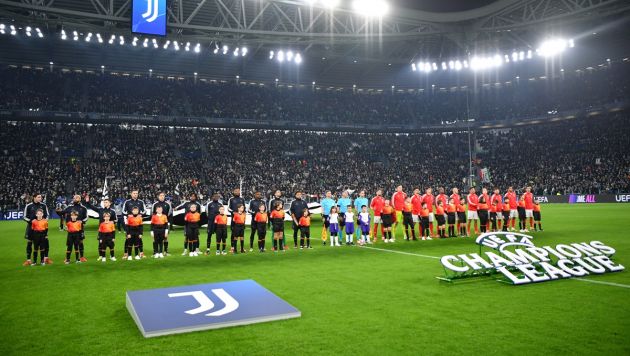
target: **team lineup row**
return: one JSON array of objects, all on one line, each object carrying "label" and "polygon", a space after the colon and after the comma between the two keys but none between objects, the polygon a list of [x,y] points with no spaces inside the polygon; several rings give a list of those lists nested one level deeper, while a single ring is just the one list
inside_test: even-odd
[{"label": "team lineup row", "polygon": [[[396,228],[402,223],[404,240],[416,240],[416,224],[418,228],[418,237],[424,240],[435,238],[462,237],[470,236],[473,222],[475,234],[491,231],[515,231],[517,217],[520,232],[528,232],[528,228],[542,231],[540,205],[535,200],[529,186],[519,197],[511,186],[503,196],[497,187],[490,196],[486,187],[477,195],[474,186],[464,198],[459,193],[458,188],[453,188],[449,197],[441,187],[436,195],[428,187],[423,195],[417,187],[409,197],[399,185],[390,199],[384,198],[380,189],[369,202],[363,190],[353,201],[346,190],[336,201],[329,190],[321,201],[322,230],[320,235],[324,245],[330,240],[330,246],[354,245],[355,239],[359,245],[376,243],[380,225],[381,238],[384,243],[394,243]],[[212,235],[216,235],[216,255],[226,255],[228,225],[231,233],[229,253],[236,254],[245,251],[245,226],[247,213],[251,214],[249,251],[253,251],[254,240],[257,234],[258,250],[264,253],[267,228],[272,230],[274,252],[286,250],[285,217],[289,213],[292,223],[294,247],[302,249],[311,249],[310,212],[301,192],[297,192],[287,213],[284,209],[284,203],[278,190],[268,205],[258,191],[248,205],[248,213],[239,189],[235,189],[226,208],[219,200],[218,194],[214,194],[206,205],[207,227],[206,254],[210,253]],[[69,264],[73,250],[78,263],[87,261],[84,255],[84,230],[88,217],[86,205],[99,213],[98,241],[99,261],[105,262],[107,249],[111,261],[116,261],[114,250],[116,223],[123,222],[125,238],[123,260],[144,259],[143,235],[144,231],[144,202],[138,199],[138,192],[134,190],[124,205],[124,215],[117,217],[106,197],[99,208],[81,200],[81,196],[75,195],[72,203],[63,211],[58,211],[61,226],[67,231],[65,264]],[[41,264],[50,264],[48,233],[48,208],[43,204],[41,195],[35,195],[32,202],[25,207],[24,219],[27,223],[25,237],[27,241],[25,265],[36,265],[39,257]],[[162,258],[168,254],[168,239],[173,209],[164,198],[164,193],[158,193],[158,200],[151,208],[149,225],[153,244],[153,258]],[[190,200],[180,206],[184,211],[184,254],[193,257],[200,255],[200,230],[203,224],[200,205],[196,199],[196,194],[191,194]]]}]

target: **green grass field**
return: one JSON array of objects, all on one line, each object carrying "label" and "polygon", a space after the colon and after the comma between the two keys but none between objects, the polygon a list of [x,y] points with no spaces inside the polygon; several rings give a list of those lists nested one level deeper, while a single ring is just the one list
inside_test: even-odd
[{"label": "green grass field", "polygon": [[[0,348],[5,354],[174,354],[365,354],[600,354],[611,355],[630,354],[630,271],[587,277],[582,280],[564,280],[521,286],[512,286],[484,278],[451,284],[435,279],[444,272],[438,259],[426,257],[479,251],[472,238],[409,242],[403,241],[399,231],[396,244],[376,244],[377,249],[354,247],[325,247],[316,239],[313,250],[261,254],[254,252],[242,255],[182,257],[183,237],[181,227],[170,236],[172,256],[162,260],[122,261],[102,263],[96,261],[95,221],[91,221],[87,230],[86,247],[88,263],[63,265],[65,234],[55,229],[57,221],[51,221],[51,257],[55,263],[49,266],[23,267],[25,242],[23,235],[25,223],[19,222],[0,222],[0,275],[1,287],[0,322],[2,333]],[[147,339],[143,338],[125,307],[125,291],[236,280],[253,279],[299,309],[303,316],[297,319]],[[538,244],[599,240],[617,249],[615,262],[630,267],[630,205],[617,204],[571,205],[560,204],[543,206],[543,233],[533,233]],[[321,226],[318,220],[312,228],[312,235],[319,236]],[[378,249],[405,252],[409,254],[389,253]],[[122,250],[120,242],[116,248],[120,258]],[[148,253],[152,247],[145,238]]]}]

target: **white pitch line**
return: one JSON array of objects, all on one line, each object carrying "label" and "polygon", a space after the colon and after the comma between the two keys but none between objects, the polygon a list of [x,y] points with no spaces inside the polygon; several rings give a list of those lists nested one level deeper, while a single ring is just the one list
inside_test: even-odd
[{"label": "white pitch line", "polygon": [[[440,257],[433,256],[413,253],[395,250],[386,249],[374,247],[366,246],[358,246],[361,248],[369,249],[387,252],[413,256],[435,259],[440,259]],[[570,278],[572,279],[580,281],[617,287],[626,288],[630,288],[630,285],[601,281],[594,280],[581,278]]]},{"label": "white pitch line", "polygon": [[359,246],[362,248],[370,249],[387,252],[407,255],[421,257],[435,259],[440,259],[440,257],[425,255],[407,252],[395,250],[386,249],[374,247],[366,246]]},{"label": "white pitch line", "polygon": [[[363,246],[359,246],[357,247],[371,249],[381,251],[395,253],[413,256],[428,258],[435,259],[440,259],[440,257],[425,255],[413,253],[394,250],[378,248],[377,247]],[[312,239],[316,239],[321,240],[321,238],[313,237],[310,238]]]},{"label": "white pitch line", "polygon": [[630,288],[630,285],[623,284],[610,282],[600,281],[582,278],[572,278],[572,279],[580,281],[598,284],[600,284],[618,287],[625,288]]}]

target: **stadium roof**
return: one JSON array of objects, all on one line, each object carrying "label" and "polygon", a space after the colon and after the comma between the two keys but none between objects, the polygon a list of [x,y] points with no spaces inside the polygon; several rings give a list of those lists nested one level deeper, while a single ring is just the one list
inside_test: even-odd
[{"label": "stadium roof", "polygon": [[[392,81],[399,70],[418,60],[441,60],[483,52],[510,51],[514,49],[535,49],[539,42],[550,34],[579,38],[602,28],[602,23],[624,22],[630,12],[630,2],[622,0],[429,0],[425,1],[389,0],[390,12],[380,19],[367,19],[352,9],[351,0],[341,0],[339,7],[329,10],[320,0],[168,0],[168,39],[201,44],[206,50],[219,43],[249,48],[248,58],[237,63],[218,62],[210,58],[175,59],[171,56],[156,55],[140,56],[133,51],[113,51],[105,55],[101,49],[87,54],[85,48],[68,44],[49,44],[43,48],[28,46],[15,49],[0,40],[0,47],[14,63],[21,59],[46,63],[50,60],[71,65],[87,65],[106,64],[110,69],[118,63],[139,63],[157,68],[173,68],[182,72],[206,72],[210,75],[217,74],[250,72],[253,79],[268,74],[278,77],[284,74],[268,68],[268,55],[271,50],[290,49],[301,54],[305,62],[300,74],[287,74],[321,82],[344,84],[373,77],[372,81]],[[79,31],[130,36],[131,0],[0,0],[0,19],[23,25],[38,25],[56,34],[62,28]],[[116,59],[102,63],[108,57]]]}]

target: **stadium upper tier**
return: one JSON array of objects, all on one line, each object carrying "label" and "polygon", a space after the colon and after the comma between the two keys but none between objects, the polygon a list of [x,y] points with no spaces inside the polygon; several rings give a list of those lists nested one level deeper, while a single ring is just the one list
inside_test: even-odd
[{"label": "stadium upper tier", "polygon": [[229,120],[233,122],[248,121],[286,122],[294,124],[317,124],[321,127],[327,124],[370,125],[386,128],[392,125],[408,125],[425,126],[467,121],[486,122],[510,121],[552,115],[570,110],[584,110],[595,106],[625,102],[630,95],[630,64],[622,62],[589,70],[531,78],[518,78],[505,82],[494,82],[488,78],[447,88],[430,87],[401,92],[397,89],[370,91],[353,88],[331,90],[313,85],[297,86],[275,83],[259,84],[236,79],[230,82],[212,81],[202,78],[169,78],[167,74],[147,73],[140,75],[96,71],[86,72],[28,68],[5,67],[0,70],[0,110],[47,111],[144,115],[178,118],[200,118]]}]

